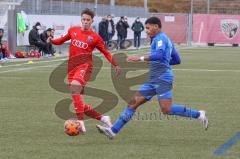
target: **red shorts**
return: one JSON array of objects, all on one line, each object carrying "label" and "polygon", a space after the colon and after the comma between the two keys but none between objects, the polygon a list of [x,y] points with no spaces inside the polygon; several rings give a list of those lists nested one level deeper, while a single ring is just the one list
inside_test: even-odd
[{"label": "red shorts", "polygon": [[85,86],[90,79],[91,77],[92,70],[86,70],[82,68],[77,68],[69,72],[68,73],[68,83],[71,84],[71,82],[75,80],[79,82],[82,86]]}]

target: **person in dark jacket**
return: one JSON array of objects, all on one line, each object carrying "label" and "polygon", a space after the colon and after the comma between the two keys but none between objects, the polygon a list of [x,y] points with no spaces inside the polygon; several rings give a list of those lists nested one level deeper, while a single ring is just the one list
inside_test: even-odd
[{"label": "person in dark jacket", "polygon": [[138,50],[140,46],[141,37],[141,33],[144,29],[144,27],[141,21],[140,22],[140,17],[137,17],[131,28],[133,30],[134,34],[134,48],[135,46]]},{"label": "person in dark jacket", "polygon": [[106,45],[108,41],[107,26],[107,21],[106,17],[103,17],[101,22],[99,24],[99,34],[102,38],[105,44]]},{"label": "person in dark jacket", "polygon": [[121,50],[121,45],[125,40],[127,36],[127,30],[129,27],[128,23],[125,17],[125,20],[123,16],[122,16],[116,26],[117,33],[118,39],[117,41],[118,45],[118,49],[120,48]]},{"label": "person in dark jacket", "polygon": [[48,52],[46,52],[48,56],[54,56],[54,50],[52,44],[48,41],[49,37],[53,37],[51,35],[52,30],[53,29],[49,28],[48,29],[44,31],[44,32],[40,34],[40,39],[43,40],[41,41],[45,43],[47,48]]},{"label": "person in dark jacket", "polygon": [[33,45],[39,48],[39,52],[43,51],[45,54],[49,54],[49,50],[46,43],[43,42],[40,37],[39,30],[41,29],[41,25],[38,21],[33,27],[29,34],[29,44],[32,45]]},{"label": "person in dark jacket", "polygon": [[114,22],[111,15],[108,15],[107,18],[107,29],[108,39],[109,41],[112,40],[112,36],[113,37],[115,33],[115,29]]},{"label": "person in dark jacket", "polygon": [[43,42],[47,43],[48,38],[51,36],[51,30],[53,29],[49,28],[48,29],[44,31],[44,32],[40,34],[40,38]]}]

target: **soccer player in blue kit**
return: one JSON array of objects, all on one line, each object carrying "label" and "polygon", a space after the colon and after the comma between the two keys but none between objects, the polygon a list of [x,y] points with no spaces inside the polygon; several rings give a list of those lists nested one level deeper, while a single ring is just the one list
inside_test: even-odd
[{"label": "soccer player in blue kit", "polygon": [[99,132],[105,135],[110,139],[113,139],[116,135],[123,127],[126,124],[130,121],[135,112],[138,107],[148,101],[154,96],[156,95],[160,105],[161,109],[164,114],[180,116],[190,118],[198,119],[202,124],[206,131],[208,127],[208,120],[205,111],[201,110],[195,110],[187,108],[183,105],[179,105],[173,104],[172,94],[172,87],[174,76],[170,65],[180,64],[180,58],[173,44],[167,35],[161,31],[161,22],[159,18],[155,17],[151,17],[146,20],[145,24],[146,32],[152,39],[150,54],[142,56],[129,56],[127,59],[128,62],[148,61],[150,64],[149,80],[141,86],[132,98],[128,105],[116,121],[111,127],[96,125]]}]

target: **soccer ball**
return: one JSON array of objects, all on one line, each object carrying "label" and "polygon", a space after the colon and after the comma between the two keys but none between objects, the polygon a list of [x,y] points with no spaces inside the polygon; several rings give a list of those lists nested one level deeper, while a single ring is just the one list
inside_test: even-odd
[{"label": "soccer ball", "polygon": [[70,120],[66,120],[64,124],[64,131],[67,135],[72,136],[76,136],[82,133],[83,133],[82,128],[79,122],[77,121],[79,120],[73,119],[68,119]]}]

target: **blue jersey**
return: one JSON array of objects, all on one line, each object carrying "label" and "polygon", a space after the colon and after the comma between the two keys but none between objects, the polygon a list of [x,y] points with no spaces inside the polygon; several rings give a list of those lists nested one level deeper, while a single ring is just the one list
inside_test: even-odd
[{"label": "blue jersey", "polygon": [[150,56],[156,54],[160,55],[161,58],[159,60],[155,61],[150,61],[150,80],[153,81],[163,80],[165,81],[172,82],[174,78],[174,77],[170,64],[171,58],[171,54],[174,48],[174,45],[166,34],[162,32],[160,32],[154,37],[151,45]]}]

